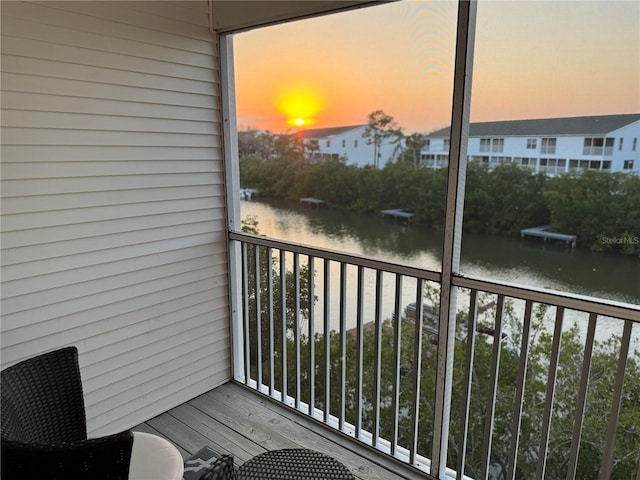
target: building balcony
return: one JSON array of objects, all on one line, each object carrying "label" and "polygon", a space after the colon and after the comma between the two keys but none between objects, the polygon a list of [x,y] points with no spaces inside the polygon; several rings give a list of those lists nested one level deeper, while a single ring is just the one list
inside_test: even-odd
[{"label": "building balcony", "polygon": [[236,147],[232,33],[271,23],[364,6],[377,2],[272,2],[267,10],[254,1],[239,9],[233,2],[94,2],[2,2],[2,367],[69,344],[79,347],[89,431],[93,437],[134,426],[163,434],[189,455],[205,445],[235,455],[239,464],[263,450],[297,446],[320,450],[343,461],[360,478],[487,478],[505,473],[510,478],[638,478],[638,388],[637,342],[640,314],[638,307],[465,277],[455,270],[461,235],[464,159],[456,155],[467,140],[464,127],[471,103],[467,71],[472,65],[476,2],[460,2],[452,112],[457,116],[451,137],[442,270],[430,271],[240,233],[238,160]]},{"label": "building balcony", "polygon": [[588,156],[599,156],[612,157],[614,150],[613,146],[608,146],[604,147],[600,146],[593,146],[589,147],[583,147],[583,155]]},{"label": "building balcony", "polygon": [[[223,429],[239,439],[239,462],[262,450],[297,445],[335,455],[363,478],[437,478],[434,459],[441,455],[446,463],[445,478],[454,478],[579,478],[587,469],[600,469],[600,478],[609,478],[624,460],[623,445],[629,441],[627,418],[634,410],[628,367],[636,371],[640,311],[632,306],[456,276],[452,282],[455,287],[454,315],[439,315],[440,273],[249,235],[230,233],[231,242],[238,247],[237,291],[241,303],[234,341],[234,381],[145,424],[174,440],[187,451],[197,450],[206,437],[216,439]],[[313,433],[282,431],[281,422],[310,429]],[[599,458],[588,457],[595,439],[600,445]],[[264,436],[272,443],[256,446]],[[601,426],[594,440],[594,421]]]}]

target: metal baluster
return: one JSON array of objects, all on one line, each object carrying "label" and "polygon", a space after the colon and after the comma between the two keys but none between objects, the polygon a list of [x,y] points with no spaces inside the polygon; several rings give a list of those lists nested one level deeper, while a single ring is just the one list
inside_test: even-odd
[{"label": "metal baluster", "polygon": [[627,320],[624,324],[623,334],[621,340],[620,351],[612,401],[611,413],[609,419],[604,451],[599,479],[604,480],[609,480],[613,474],[613,467],[615,448],[615,439],[622,398],[624,382],[624,378],[629,350],[632,327],[633,323]]},{"label": "metal baluster", "polygon": [[263,383],[262,372],[262,337],[261,306],[261,280],[260,257],[260,246],[254,246],[255,276],[255,297],[256,319],[256,344],[257,388],[259,392]]},{"label": "metal baluster", "polygon": [[394,313],[395,320],[394,324],[393,357],[393,382],[392,403],[391,407],[392,415],[392,433],[390,453],[393,457],[396,451],[398,439],[399,400],[400,400],[401,351],[402,329],[402,314],[401,310],[402,292],[402,287],[403,275],[396,274],[395,298]]},{"label": "metal baluster", "polygon": [[294,366],[295,376],[295,408],[300,410],[301,383],[300,379],[301,371],[300,338],[300,273],[299,256],[298,252],[293,254],[294,296],[294,352],[295,362]]},{"label": "metal baluster", "polygon": [[460,437],[459,442],[460,446],[460,450],[458,454],[457,471],[457,479],[462,480],[464,474],[464,470],[466,458],[467,436],[471,390],[471,385],[473,377],[475,342],[475,336],[477,317],[477,290],[473,289],[470,293],[470,300],[467,326],[467,330],[465,359],[463,391],[462,396],[463,401],[461,410],[460,431]]},{"label": "metal baluster", "polygon": [[269,337],[269,395],[273,397],[274,395],[275,377],[274,360],[275,356],[274,345],[274,315],[273,304],[274,300],[273,289],[273,257],[272,250],[269,246],[267,249],[267,285],[268,307]]},{"label": "metal baluster", "polygon": [[363,383],[363,307],[363,293],[364,271],[364,267],[358,265],[357,290],[357,311],[356,316],[357,328],[356,351],[357,360],[356,371],[356,414],[355,437],[360,438],[362,423],[362,405]]},{"label": "metal baluster", "polygon": [[249,385],[250,375],[250,334],[249,303],[248,272],[248,245],[243,242],[242,245],[242,266],[243,296],[243,311],[244,333],[244,358],[245,356],[244,364],[245,370],[244,374],[245,376],[244,380],[246,385]]},{"label": "metal baluster", "polygon": [[330,410],[330,364],[331,360],[330,355],[330,260],[326,259],[324,261],[324,361],[325,383],[324,422],[329,424]]},{"label": "metal baluster", "polygon": [[528,362],[528,353],[531,325],[532,309],[533,305],[531,301],[526,301],[523,329],[520,350],[519,366],[516,384],[516,391],[512,416],[512,437],[507,469],[507,475],[511,480],[515,480],[516,476],[516,471],[518,448],[520,436],[520,432],[524,392]]},{"label": "metal baluster", "polygon": [[489,384],[490,386],[487,399],[487,415],[485,419],[482,473],[480,478],[484,479],[488,479],[488,470],[490,462],[492,441],[493,426],[495,413],[495,408],[500,360],[502,333],[502,324],[504,309],[504,295],[499,295],[497,301],[496,317],[493,337],[493,349],[490,370],[490,379]]},{"label": "metal baluster", "polygon": [[580,443],[587,393],[595,334],[597,318],[597,314],[593,313],[589,315],[589,321],[586,338],[581,377],[576,403],[576,408],[570,455],[566,478],[569,480],[574,479],[576,474]]},{"label": "metal baluster", "polygon": [[308,281],[309,289],[309,335],[308,339],[309,355],[308,359],[309,397],[309,414],[313,416],[315,409],[315,311],[314,307],[315,287],[314,257],[309,256],[308,261],[309,277]]},{"label": "metal baluster", "polygon": [[339,383],[340,387],[339,408],[339,430],[343,431],[345,420],[345,408],[346,386],[346,304],[347,300],[346,285],[346,270],[347,264],[341,261],[340,268],[340,310],[339,317],[340,325],[339,329],[340,341],[340,378]]},{"label": "metal baluster", "polygon": [[280,287],[281,319],[281,344],[282,361],[281,366],[282,372],[282,390],[281,401],[286,404],[288,393],[287,394],[288,386],[287,377],[288,373],[287,362],[287,328],[286,289],[286,266],[285,251],[281,249],[280,252]]},{"label": "metal baluster", "polygon": [[412,381],[413,388],[411,416],[411,436],[409,448],[410,452],[409,457],[409,464],[414,465],[416,460],[418,436],[419,414],[421,370],[423,322],[424,311],[423,294],[424,280],[417,278],[416,295],[416,312],[414,334],[413,378]]},{"label": "metal baluster", "polygon": [[379,434],[380,422],[380,400],[381,360],[381,336],[382,296],[382,272],[376,269],[376,288],[375,311],[375,339],[374,362],[374,379],[373,412],[374,416],[373,420],[372,439],[372,445],[377,446]]},{"label": "metal baluster", "polygon": [[546,463],[550,433],[551,422],[553,410],[553,404],[555,389],[555,384],[561,344],[562,327],[564,312],[564,307],[556,307],[556,316],[554,334],[551,353],[547,386],[546,398],[543,416],[542,437],[538,455],[538,462],[535,479],[542,480],[545,478]]}]

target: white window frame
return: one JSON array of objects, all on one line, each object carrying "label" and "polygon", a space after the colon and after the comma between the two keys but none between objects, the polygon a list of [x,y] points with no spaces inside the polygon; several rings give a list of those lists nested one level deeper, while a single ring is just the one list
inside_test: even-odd
[{"label": "white window frame", "polygon": [[491,149],[492,153],[502,153],[504,150],[504,138],[493,138],[491,141]]},{"label": "white window frame", "polygon": [[541,140],[540,154],[555,154],[557,146],[557,137],[543,137]]}]

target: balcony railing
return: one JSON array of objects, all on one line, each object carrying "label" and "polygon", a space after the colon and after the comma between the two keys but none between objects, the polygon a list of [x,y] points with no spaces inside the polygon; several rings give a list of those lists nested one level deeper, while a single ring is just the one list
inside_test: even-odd
[{"label": "balcony railing", "polygon": [[602,155],[607,156],[612,156],[614,149],[613,145],[608,146],[587,146],[583,147],[583,155],[588,156],[598,156]]},{"label": "balcony railing", "polygon": [[[229,238],[241,251],[242,314],[235,354],[235,379],[345,434],[427,474],[432,474],[430,458],[438,426],[444,425],[447,438],[447,476],[454,478],[581,478],[586,470],[601,477],[636,478],[640,459],[637,450],[640,426],[633,423],[638,417],[637,378],[640,367],[637,339],[640,333],[640,310],[632,306],[456,276],[451,280],[456,289],[453,305],[442,306],[452,313],[449,329],[440,330],[438,304],[441,275],[437,272],[250,235],[231,233]],[[447,331],[454,349],[453,362],[440,372],[437,367],[438,334]],[[447,398],[449,418],[437,418],[436,398]],[[442,374],[449,378],[450,394],[437,392]]]}]

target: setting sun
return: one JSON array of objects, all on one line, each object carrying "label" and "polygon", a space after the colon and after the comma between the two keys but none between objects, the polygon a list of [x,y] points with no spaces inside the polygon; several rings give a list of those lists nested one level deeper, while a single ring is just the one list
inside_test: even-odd
[{"label": "setting sun", "polygon": [[314,124],[317,115],[322,109],[322,104],[317,93],[308,89],[298,88],[289,89],[280,96],[277,102],[277,109],[286,116],[288,125],[300,127]]}]

